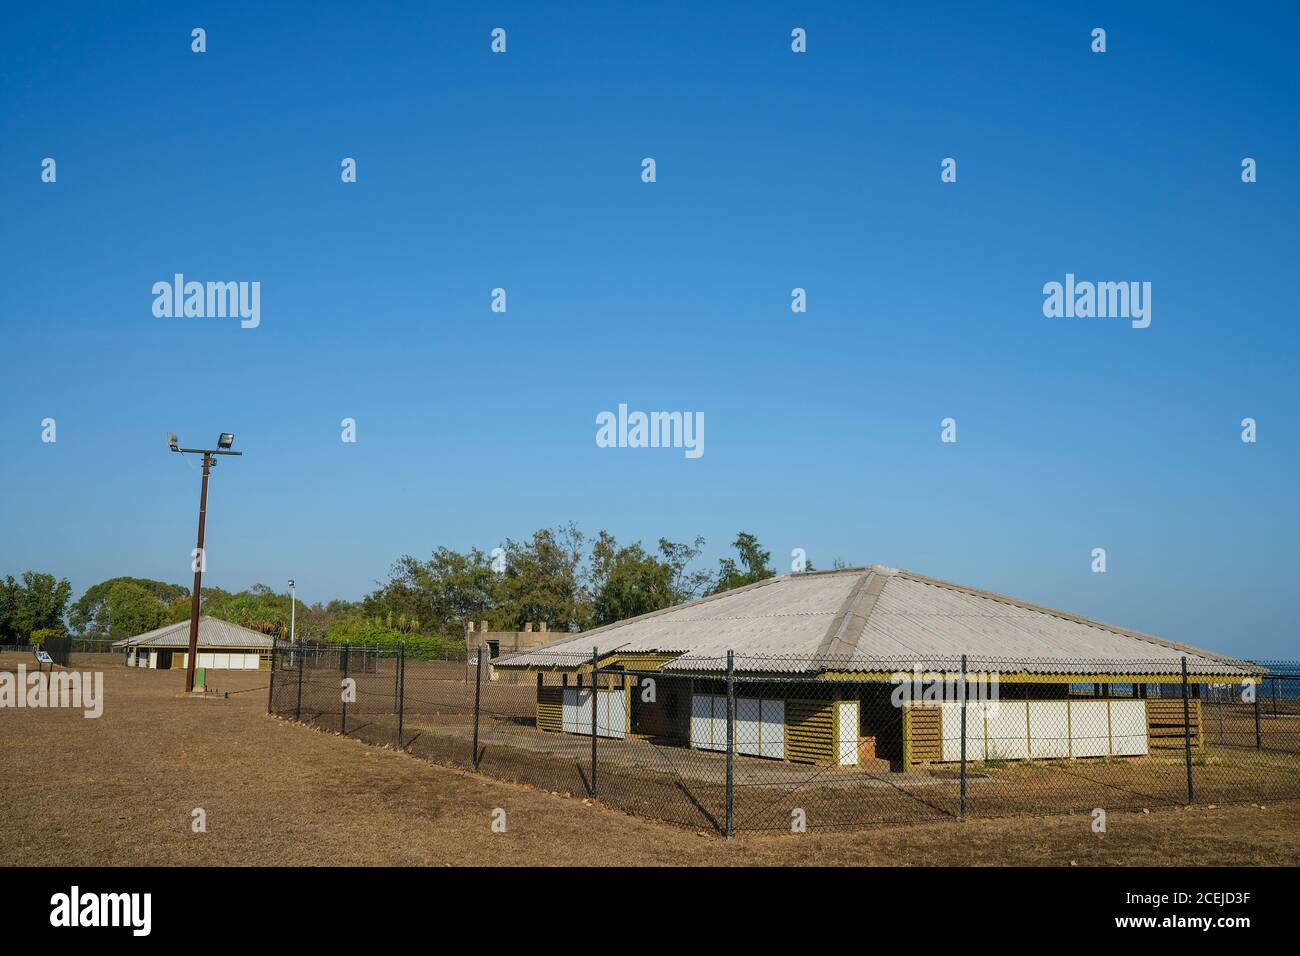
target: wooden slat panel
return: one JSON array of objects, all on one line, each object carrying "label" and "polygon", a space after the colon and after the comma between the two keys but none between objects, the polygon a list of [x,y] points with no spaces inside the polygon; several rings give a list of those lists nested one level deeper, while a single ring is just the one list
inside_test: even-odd
[{"label": "wooden slat panel", "polygon": [[557,732],[561,732],[563,728],[562,705],[562,698],[563,688],[556,686],[543,686],[537,689],[537,725],[539,729]]},{"label": "wooden slat panel", "polygon": [[[1186,748],[1182,699],[1156,700],[1147,698],[1148,733],[1150,748],[1154,750],[1180,750]],[[1188,703],[1188,721],[1192,747],[1199,751],[1203,746],[1201,719],[1201,699],[1190,699]]]},{"label": "wooden slat panel", "polygon": [[938,762],[941,758],[942,736],[940,709],[936,707],[912,706],[910,710],[909,730],[910,738],[909,754],[912,763],[929,762]]},{"label": "wooden slat panel", "polygon": [[790,699],[785,702],[785,753],[788,760],[807,763],[832,763],[835,756],[833,702],[828,700],[810,700]]}]

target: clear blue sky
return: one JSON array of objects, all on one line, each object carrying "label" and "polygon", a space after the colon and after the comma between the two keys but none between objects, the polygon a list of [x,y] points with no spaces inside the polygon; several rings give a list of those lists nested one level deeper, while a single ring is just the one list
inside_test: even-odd
[{"label": "clear blue sky", "polygon": [[[906,567],[1232,653],[1298,657],[1294,603],[1300,553],[1297,484],[1298,8],[1290,3],[1228,4],[827,4],[219,4],[10,5],[0,43],[0,311],[5,345],[0,387],[0,575],[35,568],[69,576],[77,591],[121,573],[188,583],[199,481],[197,466],[165,450],[165,430],[199,445],[230,429],[246,457],[220,466],[212,479],[207,583],[233,589],[295,577],[306,600],[361,596],[401,553],[483,547],[567,520],[629,540],[705,536],[711,567],[740,528],[756,533],[783,570],[798,546],[821,568],[835,559]],[[233,320],[153,317],[151,286],[178,271],[193,279],[261,281],[261,327],[244,331]],[[1152,282],[1152,327],[1134,331],[1124,319],[1045,319],[1041,286],[1070,272],[1082,279]],[[706,451],[597,448],[594,416],[623,402],[635,409],[703,411]],[[508,314],[489,311],[490,289],[507,288]],[[359,182],[340,183],[341,158],[357,158]],[[508,30],[508,53],[490,54],[489,31]],[[939,442],[941,418],[958,420],[958,443]],[[958,183],[939,182],[942,158],[958,160]],[[808,313],[790,313],[794,286],[808,289]],[[794,26],[808,30],[808,54],[788,48]],[[191,53],[190,29],[206,28],[208,53]],[[1107,548],[1108,573],[1090,572],[1092,548]],[[1258,419],[1258,443],[1239,440],[1245,416]],[[1258,160],[1258,183],[1240,182],[1245,156]],[[42,158],[57,159],[57,183],[40,182]],[[342,418],[357,419],[358,442],[340,441]],[[40,442],[43,418],[57,419],[57,443]],[[644,156],[657,160],[657,183],[640,181]],[[1107,53],[1089,51],[1096,26],[1107,29]]]}]

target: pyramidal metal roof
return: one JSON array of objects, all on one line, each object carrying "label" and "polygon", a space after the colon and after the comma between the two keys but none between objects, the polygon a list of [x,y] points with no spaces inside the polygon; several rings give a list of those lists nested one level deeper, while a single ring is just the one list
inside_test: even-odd
[{"label": "pyramidal metal roof", "polygon": [[[272,648],[272,638],[253,630],[209,616],[201,616],[199,622],[198,647],[266,649]],[[158,628],[134,637],[115,641],[112,646],[188,647],[190,620],[183,621]]]},{"label": "pyramidal metal roof", "polygon": [[726,652],[734,651],[737,670],[788,672],[861,669],[865,662],[888,663],[893,670],[918,666],[958,666],[963,653],[979,666],[1001,661],[1018,671],[1050,673],[1131,673],[1138,663],[1176,668],[1184,656],[1195,673],[1250,674],[1259,669],[1208,651],[1024,601],[903,570],[876,566],[781,576],[574,635],[494,661],[495,666],[534,668],[579,663],[593,654],[648,652],[684,655],[664,666],[665,672],[715,670],[725,666]]}]

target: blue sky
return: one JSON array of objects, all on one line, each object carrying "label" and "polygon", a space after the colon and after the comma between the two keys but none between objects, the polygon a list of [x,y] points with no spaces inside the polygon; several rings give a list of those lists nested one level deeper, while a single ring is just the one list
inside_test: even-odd
[{"label": "blue sky", "polygon": [[[198,465],[166,452],[164,431],[198,445],[229,429],[246,456],[216,468],[211,485],[208,583],[233,589],[295,577],[307,600],[363,595],[401,553],[494,545],[566,521],[628,541],[705,536],[710,567],[740,529],[755,532],[784,570],[798,546],[821,568],[835,559],[902,566],[1232,653],[1297,658],[1292,595],[1300,551],[1296,482],[1298,206],[1297,5],[1002,4],[750,4],[383,4],[125,4],[15,7],[0,38],[0,240],[5,361],[0,383],[0,575],[35,568],[69,576],[77,591],[119,573],[188,582],[198,489]],[[1068,273],[1096,281],[1151,281],[1152,326],[1138,331],[1121,319],[1043,317],[1043,285]],[[179,271],[196,280],[261,282],[261,326],[213,318],[154,318],[151,286]],[[594,416],[617,407],[704,412],[706,451],[597,448]],[[508,53],[491,54],[489,31],[507,29]],[[942,418],[958,420],[958,442],[939,442]],[[808,53],[790,52],[792,28],[808,30]],[[507,289],[508,313],[489,311],[492,288]],[[942,158],[958,160],[958,182],[940,183]],[[807,289],[808,312],[790,312],[791,288]],[[1258,160],[1258,183],[1241,182],[1242,157]],[[342,158],[357,159],[358,183],[340,182]],[[191,28],[206,28],[208,52],[191,53]],[[1092,548],[1107,549],[1108,573],[1091,573]],[[1107,29],[1107,53],[1090,52],[1090,30]],[[1245,416],[1258,420],[1258,443],[1239,440]],[[42,158],[57,159],[57,183],[40,182]],[[40,442],[43,418],[57,419],[57,443]],[[342,418],[357,420],[357,443],[340,441]],[[657,183],[640,181],[645,156],[657,160]]]}]

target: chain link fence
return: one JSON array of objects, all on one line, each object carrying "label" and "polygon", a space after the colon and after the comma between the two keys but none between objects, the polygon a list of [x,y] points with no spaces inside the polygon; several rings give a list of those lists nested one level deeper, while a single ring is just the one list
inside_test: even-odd
[{"label": "chain link fence", "polygon": [[867,826],[936,820],[1300,798],[1300,666],[1290,662],[1238,662],[1211,671],[1180,661],[1052,661],[945,658],[824,661],[777,658],[530,652],[526,671],[490,660],[483,649],[465,661],[412,660],[399,649],[276,645],[268,703],[269,712],[447,764],[571,795],[588,796],[637,815],[717,833]]},{"label": "chain link fence", "polygon": [[44,650],[49,654],[54,664],[65,667],[92,667],[100,669],[107,666],[125,666],[125,653],[123,648],[113,646],[111,638],[86,638],[63,636],[49,638],[38,647],[27,644],[16,644],[0,645],[0,653],[11,653],[29,655],[35,662],[35,651]]}]

